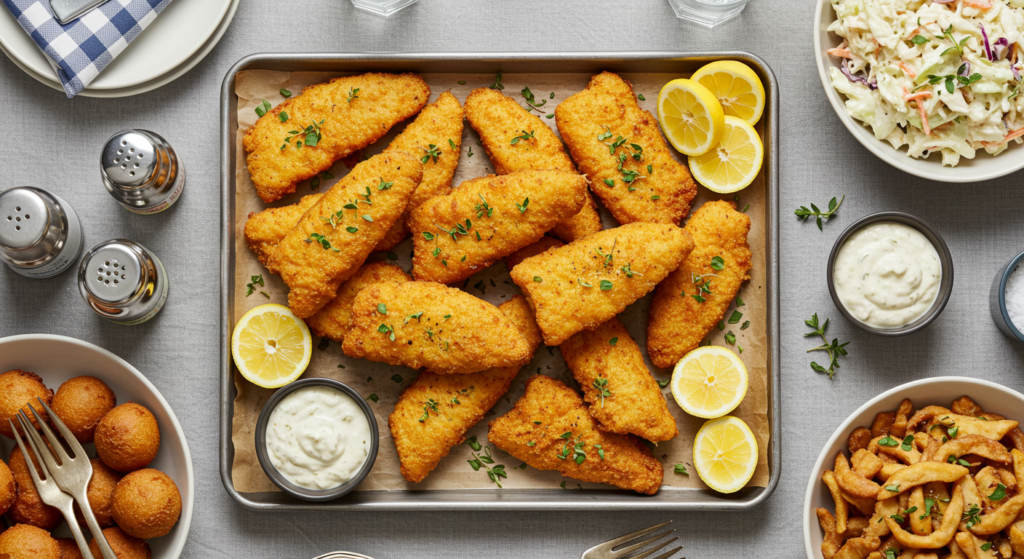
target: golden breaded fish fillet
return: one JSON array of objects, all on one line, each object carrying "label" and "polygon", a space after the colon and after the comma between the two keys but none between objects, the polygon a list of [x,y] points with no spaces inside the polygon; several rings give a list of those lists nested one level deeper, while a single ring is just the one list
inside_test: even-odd
[{"label": "golden breaded fish fillet", "polygon": [[492,305],[458,289],[431,282],[375,283],[358,293],[353,305],[351,328],[344,338],[343,351],[348,356],[414,368],[426,368],[439,374],[465,374],[478,372],[496,367],[522,366],[531,360],[530,346],[513,321]]},{"label": "golden breaded fish fillet", "polygon": [[[463,442],[468,431],[477,424],[507,391],[520,370],[520,366],[500,367],[477,373],[462,375],[443,375],[427,371],[421,372],[413,383],[403,391],[389,419],[389,426],[399,456],[403,478],[411,482],[421,482],[449,452],[451,448]],[[498,307],[513,322],[527,341],[531,356],[542,342],[540,333],[528,304],[518,295]]]},{"label": "golden breaded fish fillet", "polygon": [[250,213],[244,227],[244,237],[249,248],[265,266],[268,266],[273,249],[295,226],[306,212],[320,201],[324,194],[312,194],[302,197],[298,203],[277,208],[269,208],[260,212],[254,212]]},{"label": "golden breaded fish fillet", "polygon": [[[565,151],[564,145],[554,132],[536,116],[524,110],[517,101],[495,90],[480,87],[472,92],[466,99],[466,115],[472,127],[476,130],[497,174],[508,174],[516,171],[552,169],[578,173],[577,169]],[[577,214],[565,220],[554,228],[552,234],[568,242],[572,241],[601,230],[602,226],[595,204],[588,192],[585,204]],[[514,140],[525,133],[532,133],[531,138]]]},{"label": "golden breaded fish fillet", "polygon": [[345,335],[350,327],[353,303],[357,294],[362,290],[372,284],[386,282],[402,283],[413,280],[401,267],[381,262],[366,263],[349,279],[340,286],[334,299],[311,317],[307,318],[306,322],[313,334],[319,337],[325,337],[337,343],[342,343]]},{"label": "golden breaded fish fillet", "polygon": [[[723,318],[743,282],[749,279],[752,254],[747,241],[752,220],[746,215],[737,211],[732,201],[709,201],[696,210],[685,225],[685,229],[692,235],[696,246],[682,265],[657,287],[651,304],[648,327],[648,352],[653,364],[659,367],[672,367],[687,353],[698,347],[702,340]],[[717,270],[711,267],[711,260],[717,256],[724,260],[724,268]],[[709,292],[699,293],[698,284],[702,285],[706,279]],[[699,295],[706,301],[700,302],[694,295]]]},{"label": "golden breaded fish fillet", "polygon": [[672,224],[633,223],[597,233],[564,246],[527,259],[511,270],[511,278],[524,292],[536,314],[546,345],[557,346],[581,330],[592,330],[618,314],[627,306],[645,295],[682,263],[693,248],[693,241],[689,233]]},{"label": "golden breaded fish fillet", "polygon": [[521,249],[506,257],[506,262],[508,270],[510,271],[527,258],[541,254],[552,248],[565,246],[565,243],[553,237],[546,235],[539,240]]},{"label": "golden breaded fish fillet", "polygon": [[356,272],[407,206],[409,198],[422,177],[422,166],[416,158],[402,152],[381,153],[361,163],[337,183],[312,207],[305,213],[297,224],[271,252],[267,267],[280,275],[290,289],[288,299],[291,310],[298,318],[309,318],[334,298],[339,286]]},{"label": "golden breaded fish fillet", "polygon": [[605,72],[592,78],[586,89],[569,97],[556,108],[556,124],[579,168],[590,180],[592,190],[620,223],[651,222],[677,224],[688,213],[697,188],[686,166],[673,159],[654,115],[640,108],[631,85],[616,74]]},{"label": "golden breaded fish fillet", "polygon": [[644,362],[640,349],[618,318],[612,318],[594,330],[578,332],[559,346],[567,365],[582,388],[590,415],[599,422],[602,430],[622,434],[632,434],[653,442],[665,441],[678,436],[677,424],[670,412],[665,398]]},{"label": "golden breaded fish fillet", "polygon": [[558,170],[527,170],[500,176],[487,176],[464,182],[450,194],[431,198],[413,211],[408,224],[414,235],[413,275],[419,281],[432,281],[448,284],[460,282],[504,257],[538,240],[559,222],[579,212],[587,194],[586,180],[580,175]]},{"label": "golden breaded fish fillet", "polygon": [[[265,203],[273,202],[295,191],[297,184],[329,169],[335,162],[381,138],[396,124],[416,114],[425,106],[430,96],[430,89],[420,76],[413,74],[393,74],[369,73],[361,75],[336,78],[329,82],[306,87],[302,93],[283,102],[260,118],[243,139],[249,172],[258,194]],[[284,123],[278,115],[283,112],[289,115]],[[319,130],[319,140],[314,144],[309,141],[316,136]]]},{"label": "golden breaded fish fillet", "polygon": [[507,414],[490,422],[488,440],[499,448],[539,470],[557,470],[565,476],[583,481],[609,484],[624,489],[630,489],[642,494],[655,494],[660,487],[664,474],[663,467],[642,442],[633,436],[604,432],[589,414],[576,392],[559,381],[538,374],[527,381],[525,394]]}]

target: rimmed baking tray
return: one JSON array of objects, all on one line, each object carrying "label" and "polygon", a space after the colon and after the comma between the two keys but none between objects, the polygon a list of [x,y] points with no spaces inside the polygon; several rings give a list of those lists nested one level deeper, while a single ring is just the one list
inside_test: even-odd
[{"label": "rimmed baking tray", "polygon": [[[591,510],[734,511],[754,508],[769,498],[777,486],[781,472],[780,363],[778,193],[778,86],[774,74],[762,59],[744,52],[686,53],[680,52],[636,52],[632,53],[552,53],[320,54],[255,54],[242,59],[228,71],[221,90],[221,158],[222,218],[220,408],[220,472],[226,491],[240,504],[249,509],[273,511],[300,510],[398,511],[407,510],[543,510]],[[232,444],[232,419],[235,394],[230,349],[234,294],[235,244],[235,199],[237,108],[235,77],[242,70],[455,73],[597,73],[604,70],[625,73],[648,72],[690,74],[703,65],[718,59],[740,60],[751,66],[766,86],[766,105],[763,118],[765,154],[764,171],[767,192],[765,209],[767,282],[768,386],[768,415],[771,437],[768,448],[769,482],[765,488],[747,488],[728,496],[705,490],[663,491],[651,497],[620,490],[567,491],[559,489],[548,490],[372,491],[352,493],[341,501],[315,504],[296,501],[279,492],[243,493],[236,491],[230,474],[235,451]]]}]

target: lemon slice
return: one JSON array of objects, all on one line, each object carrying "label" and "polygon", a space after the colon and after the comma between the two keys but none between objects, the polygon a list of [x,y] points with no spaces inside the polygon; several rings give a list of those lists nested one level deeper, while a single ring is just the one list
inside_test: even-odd
[{"label": "lemon slice", "polygon": [[676,402],[688,413],[700,418],[709,419],[721,417],[731,412],[742,402],[748,387],[748,373],[742,361],[731,351],[724,347],[712,346],[703,346],[688,353],[675,366],[671,380],[671,389]]},{"label": "lemon slice", "polygon": [[754,434],[742,420],[732,416],[708,420],[695,436],[693,448],[693,463],[699,476],[709,487],[721,493],[734,493],[747,484],[756,469],[758,461],[758,449]]},{"label": "lemon slice", "polygon": [[721,104],[725,115],[737,117],[752,125],[757,123],[763,113],[765,101],[765,90],[757,74],[748,66],[738,61],[724,60],[710,63],[697,71],[690,79],[704,86],[714,94]]},{"label": "lemon slice", "polygon": [[658,100],[658,116],[662,130],[673,146],[682,153],[689,156],[704,154],[718,144],[724,130],[724,113],[721,105],[713,93],[700,84],[688,79],[677,79],[669,82],[661,89]]},{"label": "lemon slice", "polygon": [[265,304],[252,309],[245,314],[235,327],[232,337],[232,354],[236,366],[244,378],[257,385],[266,388],[278,388],[296,380],[303,373],[310,361],[312,353],[312,337],[306,324],[295,316],[287,307],[277,304]]},{"label": "lemon slice", "polygon": [[718,145],[703,155],[690,156],[688,160],[691,173],[698,182],[712,191],[723,194],[736,192],[750,185],[757,176],[761,168],[764,156],[763,145],[757,131],[745,121],[733,116],[726,116],[723,135]]}]

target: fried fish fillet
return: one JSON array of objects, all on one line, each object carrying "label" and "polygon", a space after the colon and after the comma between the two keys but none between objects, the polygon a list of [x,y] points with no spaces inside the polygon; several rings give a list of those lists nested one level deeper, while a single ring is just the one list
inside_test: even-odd
[{"label": "fried fish fillet", "polygon": [[669,410],[665,397],[645,364],[640,349],[618,318],[613,318],[593,330],[579,332],[561,344],[560,349],[567,364],[582,388],[590,415],[599,422],[602,429],[614,433],[635,435],[653,442],[667,441],[678,435],[677,425]]},{"label": "fried fish fillet", "polygon": [[298,203],[277,208],[269,208],[260,212],[250,213],[244,227],[244,237],[249,248],[266,267],[274,248],[295,226],[306,212],[320,201],[324,194],[312,194],[302,197]]},{"label": "fried fish fillet", "polygon": [[597,233],[559,248],[554,248],[525,260],[511,270],[511,278],[523,291],[535,312],[546,345],[557,346],[577,332],[594,329],[618,314],[627,306],[645,295],[682,263],[693,248],[693,238],[682,228],[669,224],[633,223]]},{"label": "fried fish fillet", "polygon": [[559,222],[576,214],[584,204],[587,193],[586,181],[582,176],[571,172],[552,170],[527,170],[500,176],[487,176],[464,182],[450,194],[431,198],[413,211],[408,223],[414,234],[413,274],[417,280],[450,284],[459,282],[508,255],[538,240]]},{"label": "fried fish fillet", "polygon": [[422,166],[416,158],[402,152],[381,153],[361,163],[335,185],[312,207],[305,213],[296,225],[271,252],[267,266],[272,271],[279,274],[290,289],[288,299],[291,310],[298,318],[308,318],[333,299],[341,283],[353,276],[377,244],[403,212],[413,191],[422,178]]},{"label": "fried fish fillet", "polygon": [[[653,364],[659,367],[671,367],[688,352],[698,347],[705,336],[721,321],[743,282],[749,279],[752,254],[747,241],[747,236],[751,226],[751,218],[735,209],[735,203],[728,201],[709,201],[696,210],[685,225],[685,229],[691,234],[696,245],[683,264],[657,287],[651,304],[648,327],[648,352]],[[693,278],[707,275],[709,293],[699,293]],[[724,268],[718,270],[711,268],[711,261],[716,255],[724,259]],[[693,295],[699,295],[706,300],[700,303]]]},{"label": "fried fish fillet", "polygon": [[[477,424],[507,391],[520,370],[520,366],[496,367],[477,373],[461,375],[443,375],[427,371],[421,372],[413,383],[403,391],[389,419],[389,426],[398,452],[403,477],[410,482],[421,482],[449,452],[451,448],[463,442],[468,431]],[[526,300],[518,295],[498,307],[516,326],[528,343],[531,357],[542,342],[540,333]]]},{"label": "fried fish fillet", "polygon": [[[568,477],[588,482],[604,483],[646,494],[656,494],[663,479],[663,467],[642,442],[633,436],[604,432],[588,413],[582,401],[574,391],[559,381],[538,374],[527,381],[525,394],[507,414],[490,422],[488,440],[499,448],[539,470],[556,470]],[[586,456],[579,462],[577,449]]]},{"label": "fried fish fillet", "polygon": [[406,272],[397,266],[381,262],[366,263],[349,279],[340,286],[334,299],[311,317],[307,318],[306,322],[313,334],[319,337],[324,337],[341,344],[351,324],[352,308],[356,295],[362,290],[372,284],[384,282],[404,283],[412,280]]},{"label": "fried fish fillet", "polygon": [[[369,73],[361,75],[336,78],[329,82],[306,87],[302,93],[283,102],[260,118],[243,139],[248,168],[257,193],[264,202],[273,202],[295,191],[297,184],[329,169],[335,162],[381,138],[396,124],[416,114],[425,106],[430,96],[430,89],[420,76],[413,74],[393,74]],[[319,131],[319,140],[314,144],[309,141]],[[288,115],[285,121],[279,115],[283,112]]]},{"label": "fried fish fillet", "polygon": [[509,271],[529,257],[535,256],[543,253],[552,248],[565,246],[565,243],[553,237],[545,236],[539,240],[523,248],[518,250],[506,258],[507,267]]},{"label": "fried fish fillet", "polygon": [[423,367],[440,374],[469,374],[497,367],[523,366],[531,359],[530,346],[513,321],[491,304],[457,289],[430,282],[375,283],[358,293],[353,305],[351,327],[345,336],[342,348],[347,356],[414,368]]},{"label": "fried fish fillet", "polygon": [[556,108],[556,122],[560,133],[579,168],[591,182],[591,188],[620,223],[644,222],[677,223],[688,213],[697,188],[686,166],[673,159],[654,115],[640,108],[631,84],[614,73],[604,72],[592,78],[586,89],[569,97]]},{"label": "fried fish fillet", "polygon": [[[552,169],[578,173],[577,169],[565,151],[565,147],[555,133],[535,115],[524,110],[517,101],[495,90],[480,88],[472,92],[466,99],[466,115],[471,125],[477,132],[497,174],[508,174],[516,171]],[[584,205],[580,211],[555,227],[552,234],[568,242],[578,239],[601,230],[602,225],[593,200],[587,192]],[[516,136],[531,134],[530,138],[515,141]]]}]

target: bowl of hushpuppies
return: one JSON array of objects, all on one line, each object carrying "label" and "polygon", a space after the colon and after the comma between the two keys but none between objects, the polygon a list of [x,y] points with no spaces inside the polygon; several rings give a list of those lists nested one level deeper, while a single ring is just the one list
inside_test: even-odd
[{"label": "bowl of hushpuppies", "polygon": [[[0,517],[0,557],[7,559],[69,559],[83,557],[60,511],[42,502],[28,468],[38,466],[34,455],[29,461],[14,441],[10,418],[25,438],[16,417],[20,409],[31,419],[30,403],[46,423],[52,421],[36,398],[44,401],[86,450],[94,471],[87,490],[90,508],[118,559],[177,559],[180,555],[190,526],[193,498],[193,477],[190,454],[178,420],[155,387],[127,362],[104,350],[81,341],[57,336],[33,335],[0,339]],[[76,504],[75,513],[95,559],[103,557]]]}]

